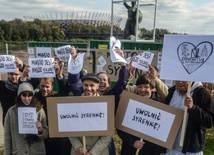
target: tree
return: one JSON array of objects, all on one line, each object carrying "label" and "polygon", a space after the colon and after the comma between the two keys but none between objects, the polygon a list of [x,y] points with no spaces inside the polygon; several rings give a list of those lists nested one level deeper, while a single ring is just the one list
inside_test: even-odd
[{"label": "tree", "polygon": [[35,24],[36,23],[31,23],[29,27],[29,40],[36,41],[42,41],[43,36],[44,34],[43,29],[39,28],[41,27]]},{"label": "tree", "polygon": [[53,40],[54,41],[60,41],[64,40],[65,36],[64,32],[61,30],[60,29],[58,26],[52,26],[51,29]]},{"label": "tree", "polygon": [[4,30],[4,35],[3,33],[4,40],[10,41],[11,39],[12,31],[12,27],[10,23],[4,20],[1,20],[0,22],[0,26],[2,30],[3,32]]},{"label": "tree", "polygon": [[0,26],[0,40],[4,40],[4,35],[3,37],[4,33],[4,32],[1,28]]}]

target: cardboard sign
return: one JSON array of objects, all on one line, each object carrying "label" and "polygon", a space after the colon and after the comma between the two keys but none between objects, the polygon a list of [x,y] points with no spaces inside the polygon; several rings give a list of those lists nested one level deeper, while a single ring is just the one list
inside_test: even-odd
[{"label": "cardboard sign", "polygon": [[156,144],[170,149],[173,145],[175,139],[183,118],[183,111],[169,106],[164,104],[129,92],[125,91],[122,94],[116,116],[116,128],[123,131]]},{"label": "cardboard sign", "polygon": [[65,137],[86,136],[97,136],[114,135],[114,96],[99,96],[93,97],[81,96],[79,97],[53,97],[47,98],[48,117],[49,127],[49,137]]},{"label": "cardboard sign", "polygon": [[[100,62],[98,60],[102,55],[105,59],[107,63],[106,64],[102,69],[103,70],[107,72],[110,76],[112,82],[116,82],[117,81],[119,76],[119,72],[122,66],[117,63],[112,63],[110,56],[110,51],[108,50],[95,50],[96,56],[95,54],[96,65],[100,65]],[[142,53],[142,50],[123,50],[124,52],[125,58],[127,58],[132,57],[141,53]],[[137,79],[141,74],[142,76],[143,71],[137,68],[133,76],[131,83],[135,84]],[[156,55],[158,54],[158,51],[153,51],[151,50],[149,51],[155,54],[151,65],[156,66],[157,66],[157,56],[155,56]],[[94,67],[96,68],[94,69],[101,69],[96,67]],[[98,70],[98,71],[96,70],[96,73],[100,71]]]},{"label": "cardboard sign", "polygon": [[213,68],[214,64],[214,51],[213,53],[214,47],[213,49],[214,43],[214,36],[194,35],[165,35],[164,38],[163,50],[162,57],[160,77],[162,79],[178,80],[185,81],[194,81],[209,82],[213,82],[214,70]]}]

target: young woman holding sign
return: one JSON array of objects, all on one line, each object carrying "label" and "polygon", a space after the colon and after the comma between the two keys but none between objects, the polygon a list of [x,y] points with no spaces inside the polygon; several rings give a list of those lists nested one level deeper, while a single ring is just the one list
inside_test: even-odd
[{"label": "young woman holding sign", "polygon": [[[135,93],[146,98],[150,98],[150,99],[159,101],[159,97],[160,95],[162,99],[167,96],[168,91],[168,87],[157,77],[157,72],[154,67],[150,66],[149,67],[149,72],[145,73],[140,76],[139,77],[136,82],[136,86],[131,86],[127,85],[127,90]],[[128,133],[118,130],[118,134],[119,136],[122,140],[123,141],[122,146],[121,155],[135,155],[137,151],[139,155],[159,155],[164,152],[165,152],[165,149],[160,146],[157,145],[145,140],[143,140],[138,137],[132,135]],[[155,87],[156,91],[155,93],[154,89]],[[133,73],[134,69],[132,69]]]},{"label": "young woman holding sign", "polygon": [[[20,83],[18,90],[17,96],[15,102],[16,104],[8,110],[7,114],[5,118],[4,131],[4,155],[12,155],[10,154],[22,155],[26,154],[33,155],[45,155],[45,147],[44,140],[48,135],[48,130],[46,120],[46,116],[44,111],[40,103],[33,97],[34,95],[34,90],[31,84],[25,82],[21,84]],[[35,123],[35,125],[38,131],[38,134],[20,134],[19,131],[18,109],[18,108],[21,107],[35,107],[36,109],[37,120]]]}]

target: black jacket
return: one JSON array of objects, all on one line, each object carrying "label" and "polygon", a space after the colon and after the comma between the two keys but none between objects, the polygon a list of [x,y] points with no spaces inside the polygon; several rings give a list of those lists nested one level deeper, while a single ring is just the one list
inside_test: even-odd
[{"label": "black jacket", "polygon": [[15,106],[15,99],[17,95],[17,89],[13,90],[10,90],[6,88],[5,83],[4,81],[0,81],[0,100],[2,107],[3,113],[2,122],[4,126],[4,119],[9,108],[13,106],[14,104]]},{"label": "black jacket", "polygon": [[[210,94],[203,86],[199,86],[193,90],[193,95],[192,95],[194,106],[193,104],[193,108],[188,110],[189,117],[186,129],[186,132],[184,140],[182,152],[184,153],[189,152],[198,152],[203,151],[205,144],[206,129],[211,127],[213,126],[214,118],[214,104]],[[175,86],[174,86],[169,89],[169,93],[165,100],[165,103],[169,105],[170,101],[171,101],[173,94],[175,90]]]},{"label": "black jacket", "polygon": [[[140,138],[123,131],[119,130],[117,130],[117,132],[118,136],[122,139],[123,143],[122,144],[121,155],[135,155],[137,150],[134,146],[135,141],[140,140]],[[160,146],[145,140],[143,140],[145,143],[143,147],[139,152],[139,155],[158,155],[162,154],[166,152],[166,148],[164,148]],[[157,101],[158,101],[157,93],[155,92],[153,92],[150,98],[151,99]]]}]

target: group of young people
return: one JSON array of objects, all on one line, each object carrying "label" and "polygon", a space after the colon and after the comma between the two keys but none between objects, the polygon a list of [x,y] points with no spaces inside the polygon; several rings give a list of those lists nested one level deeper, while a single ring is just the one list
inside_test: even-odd
[{"label": "group of young people", "polygon": [[[20,69],[17,73],[8,73],[8,80],[5,82],[1,81],[0,86],[0,98],[3,109],[4,121],[4,139],[5,145],[4,154],[9,155],[13,154],[20,155],[26,154],[33,155],[69,155],[79,155],[84,153],[87,155],[115,155],[114,143],[111,136],[87,136],[86,147],[83,147],[83,142],[82,137],[75,137],[53,138],[48,137],[48,120],[47,115],[48,111],[46,101],[46,97],[67,96],[71,91],[73,96],[90,96],[115,95],[115,113],[116,113],[122,91],[126,90],[146,98],[158,101],[173,107],[184,110],[186,106],[188,110],[186,131],[183,146],[180,148],[179,144],[181,129],[179,131],[172,149],[167,149],[145,140],[141,141],[140,138],[118,129],[117,132],[122,141],[121,155],[134,155],[139,148],[139,155],[158,155],[162,154],[173,155],[203,155],[203,151],[205,143],[205,139],[206,129],[213,127],[214,117],[214,104],[210,94],[202,85],[200,82],[193,82],[191,88],[190,96],[187,94],[188,82],[184,81],[176,81],[174,87],[168,88],[158,77],[157,70],[153,67],[149,65],[149,71],[144,73],[138,77],[135,85],[129,85],[129,81],[135,70],[133,67],[129,67],[125,64],[121,63],[121,67],[118,80],[113,88],[110,87],[110,76],[105,72],[101,72],[97,74],[89,73],[82,75],[81,73],[73,74],[69,73],[67,80],[63,74],[63,62],[55,62],[54,66],[56,74],[56,79],[60,89],[57,93],[53,89],[54,78],[35,78],[28,79],[28,75],[30,66],[24,65],[17,57],[16,62]],[[18,114],[17,112],[19,107],[35,107],[37,112],[37,117],[36,126],[38,130],[38,134],[19,134],[18,127]],[[72,45],[71,50],[71,58],[74,59],[78,56],[77,50]],[[124,52],[120,49],[117,48],[114,50],[124,58]],[[9,91],[13,96],[8,95]],[[38,91],[34,90],[38,87]]]}]

